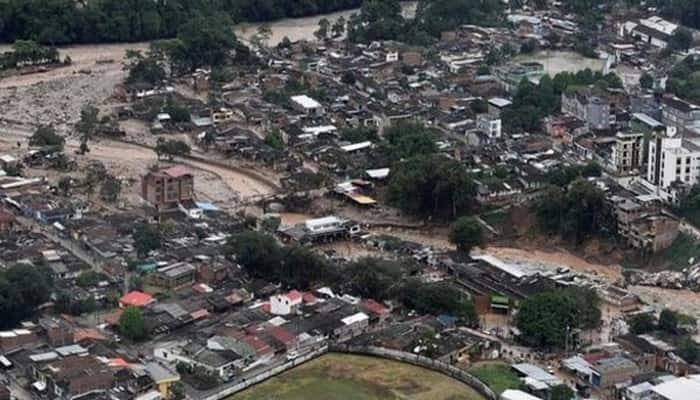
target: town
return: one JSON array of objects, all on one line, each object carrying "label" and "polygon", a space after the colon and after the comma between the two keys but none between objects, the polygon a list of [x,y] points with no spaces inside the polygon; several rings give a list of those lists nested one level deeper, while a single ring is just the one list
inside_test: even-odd
[{"label": "town", "polygon": [[[700,6],[658,1],[578,1],[366,0],[320,9],[315,13],[252,17],[253,3],[239,13],[255,23],[235,24],[228,18],[192,13],[171,33],[114,38],[96,27],[89,39],[54,38],[50,29],[30,39],[0,23],[0,38],[13,38],[0,55],[0,400],[335,399],[351,398],[505,400],[700,400],[700,41]],[[23,21],[18,13],[31,11],[0,5],[0,21]],[[94,12],[92,5],[63,7],[76,13]],[[136,10],[143,28],[152,15]]]}]

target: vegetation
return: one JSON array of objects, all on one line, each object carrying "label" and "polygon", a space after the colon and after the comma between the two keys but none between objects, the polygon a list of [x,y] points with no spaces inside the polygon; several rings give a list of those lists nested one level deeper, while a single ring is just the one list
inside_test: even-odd
[{"label": "vegetation", "polygon": [[151,251],[159,249],[161,247],[162,235],[157,226],[152,225],[145,223],[141,223],[135,227],[133,234],[134,244],[135,247],[139,256],[144,257],[148,255]]},{"label": "vegetation", "polygon": [[213,16],[222,15],[233,21],[268,21],[289,17],[299,17],[359,7],[362,0],[239,0],[235,1],[221,0],[188,0],[144,1],[132,0],[127,3],[115,0],[105,0],[85,2],[77,2],[73,0],[7,0],[0,3],[0,42],[13,42],[19,39],[35,39],[41,43],[52,44],[150,41],[155,39],[175,37],[185,24],[201,16]]},{"label": "vegetation", "polygon": [[694,263],[700,253],[700,242],[691,236],[681,232],[678,237],[674,241],[671,246],[661,252],[661,258],[665,261],[669,263],[670,268],[680,270],[691,265],[691,259]]},{"label": "vegetation", "polygon": [[145,338],[147,334],[143,317],[141,312],[142,311],[135,307],[131,306],[124,310],[119,320],[118,327],[119,331],[122,335],[130,340],[137,341]]},{"label": "vegetation", "polygon": [[616,230],[616,221],[614,213],[605,200],[605,194],[592,183],[579,178],[565,188],[550,186],[545,189],[545,193],[535,205],[535,210],[540,227],[547,233],[556,234],[577,244],[581,243],[589,236],[596,235],[613,234]]},{"label": "vegetation", "polygon": [[[40,45],[34,41],[30,40],[19,40],[13,43],[13,50],[0,54],[0,69],[6,69],[27,66],[50,64],[54,64],[60,62],[58,50],[52,47],[45,47]],[[0,21],[2,21],[1,16]]]},{"label": "vegetation", "polygon": [[76,280],[76,284],[81,287],[88,287],[95,286],[101,281],[105,279],[103,275],[95,271],[90,270],[81,273]]},{"label": "vegetation", "polygon": [[32,317],[37,306],[48,301],[52,292],[53,282],[50,271],[46,267],[23,264],[18,264],[0,271],[0,316],[0,329],[10,329],[15,327],[18,322]]},{"label": "vegetation", "polygon": [[693,56],[689,56],[674,66],[669,73],[666,89],[677,96],[691,102],[700,103],[700,58]]},{"label": "vegetation", "polygon": [[282,133],[279,129],[273,129],[268,131],[265,137],[265,144],[276,150],[283,150],[286,145],[283,138]]},{"label": "vegetation", "polygon": [[467,217],[461,217],[452,226],[449,238],[450,242],[456,245],[457,249],[468,254],[472,248],[479,246],[483,243],[483,230],[480,224],[475,218]]},{"label": "vegetation", "polygon": [[560,187],[566,187],[576,180],[580,178],[600,177],[602,174],[602,168],[596,162],[590,162],[590,163],[583,165],[562,166],[552,170],[547,173],[547,181],[552,185]]},{"label": "vegetation", "polygon": [[374,258],[364,258],[350,264],[346,269],[347,272],[344,279],[347,283],[349,292],[364,298],[370,298],[380,301],[386,300],[393,297],[397,294],[401,287],[402,270],[403,266],[397,262]]},{"label": "vegetation", "polygon": [[354,143],[357,143],[365,141],[370,141],[375,142],[379,140],[379,137],[376,129],[369,127],[360,127],[356,128],[345,128],[340,131],[340,137],[344,140]]},{"label": "vegetation", "polygon": [[263,233],[249,231],[230,237],[226,246],[226,253],[230,256],[235,256],[237,262],[252,276],[270,281],[281,282],[291,288],[308,289],[312,283],[319,282],[329,283],[335,281],[335,274],[331,267],[324,260],[305,248],[294,246],[281,247],[273,237]]},{"label": "vegetation", "polygon": [[627,322],[629,326],[630,332],[634,334],[643,334],[651,332],[655,330],[656,326],[656,321],[654,317],[651,313],[638,313],[629,318]]},{"label": "vegetation", "polygon": [[588,68],[575,73],[563,72],[556,75],[552,78],[547,75],[543,76],[538,85],[525,80],[521,82],[513,99],[513,104],[505,110],[502,116],[505,129],[515,132],[524,131],[535,131],[540,129],[541,120],[547,116],[557,113],[561,106],[561,94],[566,90],[573,87],[595,85],[598,89],[613,88],[622,88],[622,82],[618,76],[612,73],[605,75],[600,72],[594,72]]},{"label": "vegetation", "polygon": [[415,156],[405,161],[396,163],[392,168],[389,180],[387,195],[389,202],[406,213],[420,216],[457,217],[467,212],[472,205],[476,190],[475,184],[468,175],[464,167],[457,161],[438,156],[431,156]]},{"label": "vegetation", "polygon": [[600,301],[594,290],[575,287],[561,289],[539,293],[523,301],[516,317],[516,324],[521,333],[520,340],[530,346],[547,349],[558,348],[563,349],[568,339],[569,346],[573,346],[573,331],[580,329],[592,329],[598,327],[601,321],[601,312],[599,308]]},{"label": "vegetation", "polygon": [[561,384],[556,386],[552,387],[550,395],[550,400],[571,400],[576,398],[575,392],[567,384]]},{"label": "vegetation", "polygon": [[65,140],[62,136],[58,135],[53,127],[49,125],[40,125],[34,132],[29,141],[29,146],[48,147],[53,147],[62,152]]},{"label": "vegetation", "polygon": [[166,78],[166,72],[163,66],[156,57],[150,54],[145,56],[141,51],[127,50],[127,55],[126,68],[128,71],[128,75],[126,79],[126,84],[146,84],[156,86]]},{"label": "vegetation", "polygon": [[163,110],[166,113],[171,117],[171,121],[175,123],[183,123],[190,122],[191,117],[190,112],[188,107],[178,104],[170,97],[169,97]]},{"label": "vegetation", "polygon": [[447,314],[460,318],[465,324],[474,324],[477,320],[477,315],[473,304],[466,294],[451,284],[450,283],[442,282],[431,284],[425,284],[416,280],[411,280],[405,284],[401,291],[401,300],[406,306],[415,310],[420,313],[435,315]]},{"label": "vegetation", "polygon": [[178,157],[186,156],[190,154],[191,150],[190,146],[184,142],[180,140],[171,139],[167,139],[160,137],[157,141],[154,151],[156,154],[159,161],[164,154],[171,162],[175,156],[180,156]]},{"label": "vegetation", "polygon": [[519,389],[522,387],[522,383],[518,375],[507,364],[496,363],[492,364],[488,364],[469,369],[470,373],[482,381],[498,395],[509,389]]}]

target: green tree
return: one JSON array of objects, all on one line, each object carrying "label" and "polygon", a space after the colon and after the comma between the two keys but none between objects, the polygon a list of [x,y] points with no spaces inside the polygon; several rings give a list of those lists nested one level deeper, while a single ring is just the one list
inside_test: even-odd
[{"label": "green tree", "polygon": [[151,251],[159,249],[161,247],[162,235],[157,226],[152,225],[145,223],[141,223],[135,227],[132,235],[137,252],[140,257],[146,257]]},{"label": "green tree", "polygon": [[345,34],[346,26],[347,22],[345,18],[341,15],[333,24],[331,28],[332,34],[334,38],[341,37]]},{"label": "green tree", "polygon": [[653,316],[649,313],[640,313],[636,314],[629,318],[628,322],[629,326],[631,332],[635,334],[643,334],[651,332],[656,328],[656,322]]},{"label": "green tree", "polygon": [[58,135],[53,127],[49,125],[40,125],[34,132],[29,141],[29,146],[46,147],[56,147],[59,151],[63,150],[65,140],[62,136]]},{"label": "green tree", "polygon": [[452,225],[449,237],[450,242],[456,245],[457,249],[468,254],[474,247],[480,246],[483,242],[483,229],[476,219],[471,217],[461,217]]},{"label": "green tree", "polygon": [[387,300],[396,294],[396,291],[399,287],[402,274],[402,268],[401,264],[395,261],[373,258],[362,258],[350,264],[347,268],[346,274],[350,292],[357,296],[374,299],[380,301]]},{"label": "green tree", "polygon": [[190,122],[191,118],[189,109],[185,106],[178,104],[174,101],[172,97],[169,97],[164,108],[164,112],[170,115],[172,121],[176,123],[183,123]]},{"label": "green tree", "polygon": [[89,287],[96,286],[104,277],[99,273],[95,271],[90,270],[81,273],[76,280],[76,284],[81,287]]},{"label": "green tree", "polygon": [[186,397],[186,392],[184,384],[181,382],[177,382],[172,385],[171,390],[171,399],[174,400],[184,400]]},{"label": "green tree", "polygon": [[76,129],[81,135],[81,142],[87,143],[88,140],[91,139],[94,134],[97,127],[98,121],[99,110],[95,107],[91,105],[85,105],[81,110],[81,115],[80,119],[76,125]]},{"label": "green tree", "polygon": [[552,387],[550,394],[550,400],[572,400],[576,399],[576,395],[573,389],[571,389],[568,385],[560,384]]},{"label": "green tree", "polygon": [[685,28],[680,27],[673,33],[668,43],[669,48],[673,50],[680,51],[687,51],[692,45],[693,41],[693,37],[692,32]]},{"label": "green tree", "polygon": [[185,142],[178,140],[170,139],[166,139],[162,138],[158,138],[154,151],[160,161],[162,155],[166,155],[171,162],[175,157],[179,156],[180,157],[187,156],[191,153],[191,148]]},{"label": "green tree", "polygon": [[261,233],[251,231],[236,235],[230,237],[227,243],[225,252],[230,256],[235,256],[236,261],[250,273],[255,276],[260,277],[271,278],[276,277],[282,257],[282,249],[272,236]]},{"label": "green tree", "polygon": [[15,327],[18,322],[33,316],[36,308],[50,299],[53,287],[52,273],[45,267],[26,264],[15,264],[4,270],[0,270],[0,316],[0,328],[7,329]]},{"label": "green tree", "polygon": [[678,348],[678,353],[684,360],[688,362],[697,364],[700,360],[700,348],[697,343],[690,338],[684,338],[681,342]]},{"label": "green tree", "polygon": [[429,284],[424,284],[418,281],[413,280],[408,282],[402,287],[400,296],[403,303],[408,307],[414,309],[418,312],[435,315],[446,314],[455,316],[461,319],[468,324],[474,324],[477,320],[476,312],[473,304],[467,295],[452,284],[444,282]]},{"label": "green tree", "polygon": [[646,72],[641,75],[641,76],[639,81],[640,85],[643,89],[649,90],[653,88],[654,80],[652,76],[648,73]]},{"label": "green tree", "polygon": [[520,331],[520,340],[527,345],[543,349],[563,348],[566,343],[573,344],[573,332],[578,329],[592,329],[599,326],[601,319],[601,313],[599,307],[600,300],[594,290],[575,287],[538,293],[523,301],[516,317],[516,325]]},{"label": "green tree", "polygon": [[327,39],[330,31],[331,25],[331,24],[328,19],[324,18],[323,18],[319,20],[318,25],[318,29],[314,32],[314,36],[320,41],[323,41]]},{"label": "green tree", "polygon": [[125,337],[133,341],[137,341],[145,338],[147,334],[144,321],[141,310],[135,307],[131,306],[124,310],[119,320],[118,327],[120,333]]},{"label": "green tree", "polygon": [[676,313],[668,309],[663,309],[660,314],[659,319],[658,325],[659,329],[667,333],[672,334],[678,334],[678,321]]},{"label": "green tree", "polygon": [[155,86],[160,84],[166,77],[166,71],[157,58],[152,55],[145,56],[139,51],[128,50],[127,53],[126,69],[128,73],[126,80],[126,84],[132,84],[143,83]]},{"label": "green tree", "polygon": [[279,129],[273,129],[268,131],[265,137],[265,144],[276,150],[283,150],[286,145],[283,138],[282,133]]}]

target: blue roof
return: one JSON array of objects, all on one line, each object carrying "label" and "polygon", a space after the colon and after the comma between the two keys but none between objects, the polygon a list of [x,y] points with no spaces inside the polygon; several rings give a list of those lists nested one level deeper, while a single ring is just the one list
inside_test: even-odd
[{"label": "blue roof", "polygon": [[456,324],[457,320],[457,318],[453,316],[445,314],[442,314],[437,317],[437,320],[444,326],[451,326]]}]

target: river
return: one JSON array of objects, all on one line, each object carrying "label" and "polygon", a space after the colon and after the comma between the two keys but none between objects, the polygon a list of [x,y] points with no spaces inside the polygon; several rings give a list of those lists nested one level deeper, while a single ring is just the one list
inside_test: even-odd
[{"label": "river", "polygon": [[[246,23],[237,25],[235,31],[238,36],[246,40],[256,33],[258,28],[262,25],[267,25],[271,28],[272,34],[268,44],[273,46],[279,43],[286,35],[291,41],[306,40],[315,40],[314,32],[318,29],[318,24],[321,19],[326,18],[332,23],[341,16],[348,20],[351,15],[360,12],[358,8],[334,13],[301,18],[288,19],[284,19],[267,23]],[[402,4],[404,17],[411,18],[415,15],[417,5],[417,1],[409,1]]]}]

